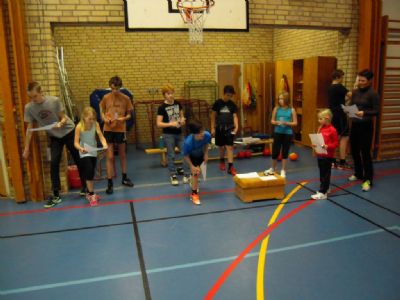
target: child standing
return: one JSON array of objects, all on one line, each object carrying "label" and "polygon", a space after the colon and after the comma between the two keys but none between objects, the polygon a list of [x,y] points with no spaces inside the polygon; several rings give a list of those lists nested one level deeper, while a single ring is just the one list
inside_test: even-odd
[{"label": "child standing", "polygon": [[120,90],[122,87],[122,78],[115,76],[109,80],[109,85],[111,89],[111,92],[105,95],[99,105],[100,106],[102,118],[104,122],[104,136],[109,146],[107,150],[107,170],[108,186],[106,190],[107,194],[113,194],[113,188],[114,164],[115,159],[114,152],[114,144],[116,144],[118,149],[118,153],[120,161],[122,174],[122,185],[130,187],[134,186],[133,182],[127,177],[126,141],[126,121],[130,119],[133,108],[131,101],[128,96],[124,95]]},{"label": "child standing", "polygon": [[184,161],[183,168],[175,168],[174,159],[175,161],[175,147],[178,147],[181,153],[183,148],[183,142],[182,127],[185,123],[184,112],[180,103],[174,100],[174,86],[167,84],[161,90],[164,97],[164,102],[158,107],[157,116],[157,127],[162,129],[163,135],[163,139],[167,149],[167,157],[169,174],[171,184],[175,186],[179,184],[177,175],[183,175],[183,183],[188,183],[189,180],[187,167]]},{"label": "child standing", "polygon": [[91,152],[85,148],[85,144],[96,149],[97,147],[96,133],[104,149],[107,149],[107,143],[96,120],[96,113],[92,107],[85,107],[82,112],[80,121],[75,128],[74,146],[79,151],[80,163],[84,172],[84,177],[86,180],[87,191],[86,198],[89,202],[91,206],[97,205],[98,196],[94,194],[94,190],[93,181],[97,159],[97,152]]},{"label": "child standing", "polygon": [[194,205],[201,205],[200,199],[198,193],[198,179],[201,173],[200,165],[204,162],[206,164],[208,160],[208,146],[211,141],[211,134],[204,130],[201,122],[197,120],[193,120],[188,125],[190,134],[185,139],[183,148],[184,158],[190,167],[192,179],[191,184],[191,189],[192,189],[190,198]]},{"label": "child standing", "polygon": [[214,137],[215,135],[215,144],[219,146],[220,158],[220,162],[219,167],[221,171],[226,171],[225,162],[225,148],[227,152],[228,168],[227,172],[233,176],[236,176],[236,171],[233,166],[233,147],[234,137],[238,130],[238,118],[237,113],[238,109],[236,104],[231,100],[235,94],[233,86],[227,84],[224,88],[224,94],[222,99],[216,100],[212,107],[211,126],[211,132]]},{"label": "child standing", "polygon": [[[310,197],[317,200],[326,199],[330,183],[331,171],[331,165],[334,160],[335,150],[338,147],[339,143],[338,135],[336,129],[331,125],[332,117],[332,113],[329,109],[325,109],[318,113],[318,121],[320,125],[318,132],[322,134],[324,140],[324,144],[320,146],[328,152],[325,154],[317,153],[318,161],[318,165],[320,173],[320,187],[319,191],[315,194]],[[317,145],[311,145],[316,149]]]},{"label": "child standing", "polygon": [[274,174],[276,170],[277,166],[277,160],[280,153],[282,154],[282,168],[280,174],[282,177],[286,177],[286,165],[291,142],[292,141],[293,131],[292,127],[297,126],[297,116],[296,112],[294,108],[290,107],[290,101],[288,92],[284,92],[279,95],[278,100],[278,105],[275,106],[272,113],[271,124],[275,125],[274,132],[273,144],[272,149],[272,167],[264,172],[265,176],[266,175]]}]

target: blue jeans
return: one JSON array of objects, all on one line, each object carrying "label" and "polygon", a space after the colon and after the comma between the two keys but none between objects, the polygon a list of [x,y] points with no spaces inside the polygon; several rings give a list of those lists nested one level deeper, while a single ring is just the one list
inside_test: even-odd
[{"label": "blue jeans", "polygon": [[[183,161],[183,166],[184,172],[185,174],[189,174],[189,172],[187,164],[183,158],[182,154],[183,148],[184,138],[183,140],[183,135],[179,134],[168,134],[164,133],[163,136],[164,142],[167,149],[167,154],[168,168],[170,175],[174,175],[176,174],[176,170],[175,165],[174,163],[175,159],[182,159]],[[175,152],[175,147],[179,148],[180,152],[177,156]]]}]

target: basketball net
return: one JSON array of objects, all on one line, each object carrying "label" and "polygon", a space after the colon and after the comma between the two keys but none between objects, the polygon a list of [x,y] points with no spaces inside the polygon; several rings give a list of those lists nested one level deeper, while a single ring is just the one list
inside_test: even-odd
[{"label": "basketball net", "polygon": [[203,43],[203,32],[204,24],[208,14],[209,10],[214,4],[214,0],[177,0],[177,7],[179,11],[184,22],[188,25],[189,31],[189,42],[192,44],[199,44]]}]

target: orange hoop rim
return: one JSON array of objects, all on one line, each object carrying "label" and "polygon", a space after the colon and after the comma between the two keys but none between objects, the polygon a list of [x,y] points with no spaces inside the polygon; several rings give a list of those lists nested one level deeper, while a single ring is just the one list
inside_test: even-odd
[{"label": "orange hoop rim", "polygon": [[177,8],[181,10],[188,11],[198,12],[206,10],[213,6],[214,6],[215,2],[213,1],[215,0],[201,1],[207,3],[209,4],[198,6],[186,6],[185,7],[184,2],[193,3],[195,2],[184,1],[183,3],[181,0],[178,0],[177,3]]}]

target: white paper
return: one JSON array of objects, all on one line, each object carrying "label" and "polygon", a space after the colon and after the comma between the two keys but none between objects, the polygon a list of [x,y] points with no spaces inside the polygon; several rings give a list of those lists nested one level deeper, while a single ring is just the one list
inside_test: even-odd
[{"label": "white paper", "polygon": [[309,136],[311,140],[311,144],[317,146],[314,148],[317,154],[327,154],[327,150],[326,149],[322,147],[325,143],[323,137],[321,133],[316,133],[318,134],[309,134]]},{"label": "white paper", "polygon": [[201,162],[203,163],[200,165],[201,174],[202,172],[203,181],[206,181],[207,165],[205,162]]},{"label": "white paper", "polygon": [[44,126],[36,128],[31,128],[27,130],[29,131],[45,131],[50,130],[54,128],[56,126],[57,122],[56,122],[54,123],[53,123],[49,125]]},{"label": "white paper", "polygon": [[341,105],[344,112],[347,113],[350,118],[356,118],[361,119],[361,117],[360,117],[355,114],[359,111],[356,105],[354,104],[350,106],[344,106],[343,104]]},{"label": "white paper", "polygon": [[96,152],[104,150],[104,148],[91,147],[93,146],[86,144],[88,143],[84,143],[84,148],[88,151],[86,152],[92,153],[96,153]]},{"label": "white paper", "polygon": [[266,176],[260,176],[260,179],[264,181],[276,180],[277,178],[273,175],[268,175]]},{"label": "white paper", "polygon": [[243,179],[248,178],[258,178],[260,177],[257,172],[251,172],[249,173],[237,174],[236,176],[239,178]]}]

